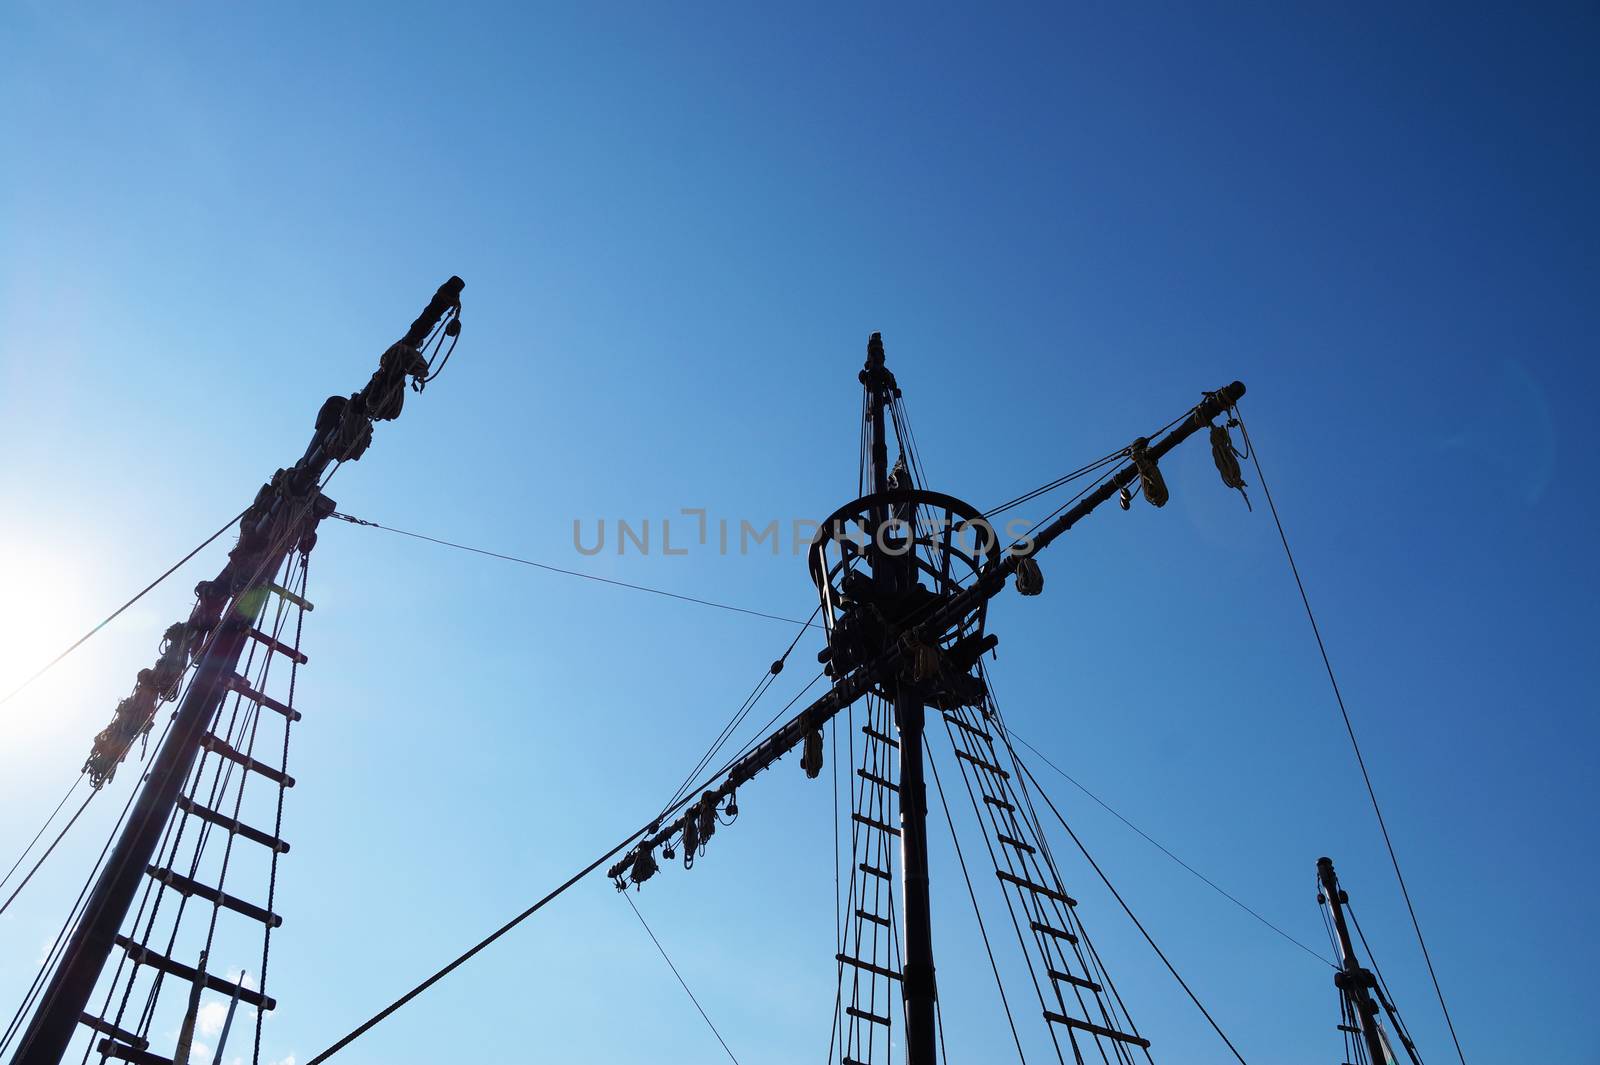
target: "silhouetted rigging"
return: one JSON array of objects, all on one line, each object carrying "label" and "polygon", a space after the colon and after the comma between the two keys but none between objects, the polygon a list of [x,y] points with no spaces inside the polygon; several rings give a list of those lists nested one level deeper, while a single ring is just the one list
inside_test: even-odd
[{"label": "silhouetted rigging", "polygon": [[[1024,597],[1045,591],[1039,554],[1104,502],[1165,504],[1170,494],[1160,460],[1203,428],[1224,486],[1245,492],[1241,459],[1259,462],[1235,407],[1245,387],[1234,381],[1150,435],[986,511],[930,487],[902,392],[873,333],[862,372],[859,496],[824,518],[807,558],[825,638],[820,673],[723,766],[704,780],[813,624],[689,595],[595,577],[624,587],[800,626],[655,818],[307,1064],[328,1058],[602,865],[620,890],[642,885],[671,860],[690,866],[739,814],[738,791],[791,750],[808,778],[821,778],[831,744],[837,804],[842,735],[849,807],[838,807],[837,984],[828,1055],[840,1065],[887,1063],[901,1045],[907,1065],[935,1065],[943,1051],[930,879],[927,774],[931,772],[1019,1057],[1026,1061],[1024,1001],[1037,1003],[1037,1020],[1058,1062],[1154,1060],[1069,893],[1034,801],[1037,796],[1081,850],[1084,846],[1019,756],[995,701],[983,660],[999,642],[987,628],[989,603],[1011,582]],[[190,617],[166,630],[159,657],[94,741],[82,771],[94,797],[156,726],[159,706],[177,701],[151,763],[0,1044],[16,1065],[62,1062],[78,1032],[89,1033],[83,1056],[159,1065],[194,1061],[197,1013],[207,992],[227,1002],[226,1037],[241,1006],[255,1027],[252,1061],[259,1061],[273,933],[284,920],[277,910],[278,859],[291,849],[283,837],[290,731],[302,714],[295,704],[310,556],[323,518],[376,525],[338,513],[323,489],[341,462],[358,460],[370,445],[374,423],[400,416],[407,384],[418,393],[444,369],[459,336],[461,279],[450,279],[358,393],[328,399],[303,457],[267,482],[239,520],[240,537],[219,577],[199,583]],[[1381,1009],[1413,1065],[1421,1062],[1380,977],[1356,960],[1346,898],[1325,858],[1318,873],[1340,963],[1337,976],[1350,1062],[1393,1061]],[[1001,921],[985,922],[976,885],[982,863],[970,860],[949,805],[964,790],[1006,911]],[[1087,486],[1019,538],[1006,544],[989,519],[1080,480]],[[1245,1059],[1084,848],[1082,853],[1235,1057]],[[1008,923],[1026,967],[1032,994],[1017,995],[993,947]],[[438,539],[433,542],[584,578],[593,576]],[[645,928],[720,1043],[723,1039],[647,924]],[[780,724],[819,679],[831,688]],[[156,1049],[157,1033],[177,1032],[171,1057]]]}]

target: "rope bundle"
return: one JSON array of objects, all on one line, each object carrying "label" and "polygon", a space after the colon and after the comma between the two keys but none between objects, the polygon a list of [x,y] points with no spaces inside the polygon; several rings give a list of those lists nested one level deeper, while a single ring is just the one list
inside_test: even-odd
[{"label": "rope bundle", "polygon": [[1244,490],[1247,484],[1243,479],[1240,459],[1247,457],[1247,453],[1239,451],[1233,443],[1229,428],[1239,424],[1236,418],[1231,417],[1224,425],[1211,424],[1209,431],[1213,460],[1225,486],[1239,491],[1250,510],[1254,511]]}]

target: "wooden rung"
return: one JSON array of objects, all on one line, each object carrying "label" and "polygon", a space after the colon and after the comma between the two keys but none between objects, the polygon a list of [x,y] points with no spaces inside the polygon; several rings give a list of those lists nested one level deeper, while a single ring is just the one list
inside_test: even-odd
[{"label": "wooden rung", "polygon": [[274,928],[282,926],[281,916],[209,885],[204,884],[171,870],[152,865],[147,868],[147,874],[159,882],[163,883],[187,897],[198,897],[264,923]]},{"label": "wooden rung", "polygon": [[288,705],[251,688],[245,678],[231,673],[226,683],[228,688],[263,707],[273,710],[285,716],[289,721],[294,722],[302,719],[301,713]]},{"label": "wooden rung", "polygon": [[883,977],[897,980],[901,979],[901,974],[892,970],[842,954],[837,954],[835,960]]},{"label": "wooden rung", "polygon": [[877,786],[882,787],[894,792],[899,792],[898,786],[882,777],[863,769],[857,769],[858,776]]},{"label": "wooden rung", "polygon": [[863,919],[883,927],[889,927],[891,923],[890,919],[858,908],[854,911],[857,918]]},{"label": "wooden rung", "polygon": [[968,723],[959,715],[947,712],[945,716],[947,721],[968,733],[992,744],[992,735]]},{"label": "wooden rung", "polygon": [[105,1057],[115,1058],[136,1065],[173,1065],[173,1059],[161,1056],[135,1046],[126,1045],[110,1039],[101,1039],[98,1044],[98,1052]]},{"label": "wooden rung", "polygon": [[176,805],[179,809],[230,832],[263,845],[280,854],[289,852],[289,844],[262,831],[204,806],[181,794],[176,801]]},{"label": "wooden rung", "polygon": [[1010,846],[1021,852],[1031,855],[1036,853],[1036,849],[1031,845],[1020,840],[1011,837],[1002,833],[996,833],[996,839],[998,843]]},{"label": "wooden rung", "polygon": [[1096,1035],[1148,1049],[1150,1045],[1148,1040],[1105,1027],[1050,1011],[1045,1011],[1044,1015],[1047,1020]]},{"label": "wooden rung", "polygon": [[863,1020],[879,1024],[886,1026],[890,1026],[892,1022],[888,1017],[860,1010],[852,1006],[845,1009],[847,1015]]},{"label": "wooden rung", "polygon": [[308,663],[308,658],[305,654],[258,629],[252,627],[247,635],[261,643],[270,650],[284,655],[300,666]]},{"label": "wooden rung", "polygon": [[1047,974],[1051,979],[1077,986],[1098,994],[1103,990],[1100,984],[1067,973],[1052,969],[1047,969]]},{"label": "wooden rung", "polygon": [[1003,780],[1010,780],[1010,774],[999,766],[959,749],[954,752],[958,758],[963,758],[977,767],[988,771]]},{"label": "wooden rung", "polygon": [[[145,947],[126,936],[118,934],[115,938],[116,944],[124,949],[131,960],[192,983],[200,978],[200,974],[192,967],[167,957]],[[230,998],[237,994],[241,1002],[258,1009],[273,1010],[276,1006],[276,999],[207,972],[204,977],[204,988],[217,991]]]},{"label": "wooden rung", "polygon": [[1077,906],[1077,901],[1064,893],[1017,876],[1005,871],[997,870],[997,876],[1003,881],[1011,883],[1021,888],[1072,907]]},{"label": "wooden rung", "polygon": [[863,725],[861,729],[862,733],[868,737],[883,743],[892,748],[898,749],[899,745],[898,741],[885,734],[874,729],[869,726]]},{"label": "wooden rung", "polygon": [[267,582],[263,587],[268,591],[279,596],[306,611],[314,611],[314,605],[303,597],[273,582]]},{"label": "wooden rung", "polygon": [[988,795],[983,795],[983,801],[987,804],[1014,814],[1016,810],[1015,806],[1008,802]]},{"label": "wooden rung", "polygon": [[80,1013],[80,1022],[103,1035],[110,1037],[110,1041],[116,1041],[139,1050],[147,1050],[149,1046],[148,1040],[121,1028],[111,1022],[85,1012]]},{"label": "wooden rung", "polygon": [[880,878],[886,880],[891,880],[892,876],[889,872],[873,867],[863,862],[858,864],[858,868],[863,872]]},{"label": "wooden rung", "polygon": [[1070,944],[1078,944],[1078,937],[1073,933],[1055,928],[1037,921],[1030,921],[1029,926],[1032,931],[1066,941]]},{"label": "wooden rung", "polygon": [[902,831],[883,822],[852,812],[851,816],[853,821],[893,836],[900,836]]},{"label": "wooden rung", "polygon": [[293,777],[236,750],[214,734],[208,733],[202,737],[201,746],[246,769],[260,774],[283,787],[292,787],[296,784]]}]

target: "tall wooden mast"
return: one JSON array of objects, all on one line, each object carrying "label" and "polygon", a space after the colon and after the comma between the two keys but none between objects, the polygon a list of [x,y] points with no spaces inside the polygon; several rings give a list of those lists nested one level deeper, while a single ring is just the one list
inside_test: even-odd
[{"label": "tall wooden mast", "polygon": [[172,690],[192,661],[196,670],[166,738],[156,754],[121,833],[89,895],[60,959],[18,1044],[12,1065],[58,1065],[73,1038],[138,890],[221,703],[239,685],[238,666],[264,595],[279,590],[269,584],[293,551],[309,552],[318,523],[336,508],[321,489],[334,465],[358,459],[370,443],[374,421],[395,419],[401,412],[408,382],[424,381],[430,369],[420,349],[442,323],[453,338],[464,282],[454,276],[441,287],[401,340],[388,348],[368,384],[350,397],[332,396],[318,414],[315,433],[303,456],[291,467],[277,471],[241,518],[239,539],[217,579],[200,585],[198,602],[188,620],[170,631],[169,649],[154,671],[165,683],[141,686],[118,709],[118,717],[100,738],[86,768],[99,786],[153,720],[160,693]]},{"label": "tall wooden mast", "polygon": [[1342,1000],[1343,1031],[1360,1035],[1370,1065],[1387,1065],[1398,1060],[1379,1020],[1380,1008],[1388,1015],[1396,1036],[1413,1065],[1420,1065],[1420,1058],[1415,1047],[1375,972],[1363,965],[1350,935],[1349,896],[1341,887],[1331,859],[1324,856],[1317,861],[1318,901],[1327,908],[1338,950],[1340,965],[1333,978]]},{"label": "tall wooden mast", "polygon": [[[939,1025],[929,889],[925,723],[931,709],[949,733],[976,812],[980,799],[991,837],[1001,847],[996,870],[1014,924],[1046,964],[1036,971],[1042,1014],[1058,1053],[1082,1060],[1080,1040],[1119,1063],[1150,1044],[1136,1033],[1093,957],[1054,864],[1015,794],[1016,775],[1001,766],[995,731],[994,705],[978,662],[998,641],[985,631],[988,603],[1015,577],[1020,594],[1038,594],[1043,579],[1034,557],[1100,505],[1138,485],[1154,507],[1164,505],[1168,494],[1156,463],[1174,447],[1233,408],[1246,389],[1238,381],[1212,392],[1156,439],[1139,438],[1093,467],[1107,470],[1054,518],[1007,548],[978,508],[920,484],[921,469],[895,377],[887,368],[881,336],[873,334],[859,379],[863,387],[862,496],[841,506],[820,523],[807,558],[828,640],[819,657],[833,688],[738,756],[696,796],[684,792],[609,871],[619,891],[642,884],[680,853],[689,866],[715,830],[736,815],[735,791],[797,747],[807,777],[821,776],[825,727],[859,700],[868,706],[866,764],[854,769],[862,790],[852,793],[851,883],[841,900],[841,921],[854,923],[838,932],[841,996],[835,1004],[835,1022],[849,1027],[830,1047],[830,1060],[860,1065],[862,1046],[883,1047],[897,1026],[879,989],[900,983],[906,1065],[937,1065]],[[886,840],[895,840],[900,867],[900,907],[884,906],[883,887],[894,882]],[[890,429],[902,453],[891,466]],[[857,873],[874,887],[857,895]]]},{"label": "tall wooden mast", "polygon": [[[905,1013],[907,1065],[936,1065],[937,1051],[935,969],[932,938],[924,751],[925,699],[912,679],[901,675],[893,683],[894,711],[899,743],[899,797],[904,944],[905,956],[901,979]],[[915,538],[918,509],[906,504],[880,502],[871,509],[876,522],[866,551],[879,602],[903,602],[917,583]],[[900,391],[893,375],[887,368],[881,334],[874,333],[869,341],[866,364],[860,375],[868,396],[872,493],[881,501],[889,500],[890,474],[888,463],[886,412]]]}]

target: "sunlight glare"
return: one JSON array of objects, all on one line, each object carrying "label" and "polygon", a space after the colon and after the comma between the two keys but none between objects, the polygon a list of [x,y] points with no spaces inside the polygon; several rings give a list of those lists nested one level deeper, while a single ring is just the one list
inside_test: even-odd
[{"label": "sunlight glare", "polygon": [[92,603],[83,569],[45,543],[10,543],[0,547],[0,697],[10,693],[91,627],[99,619],[93,615],[102,604]]}]

